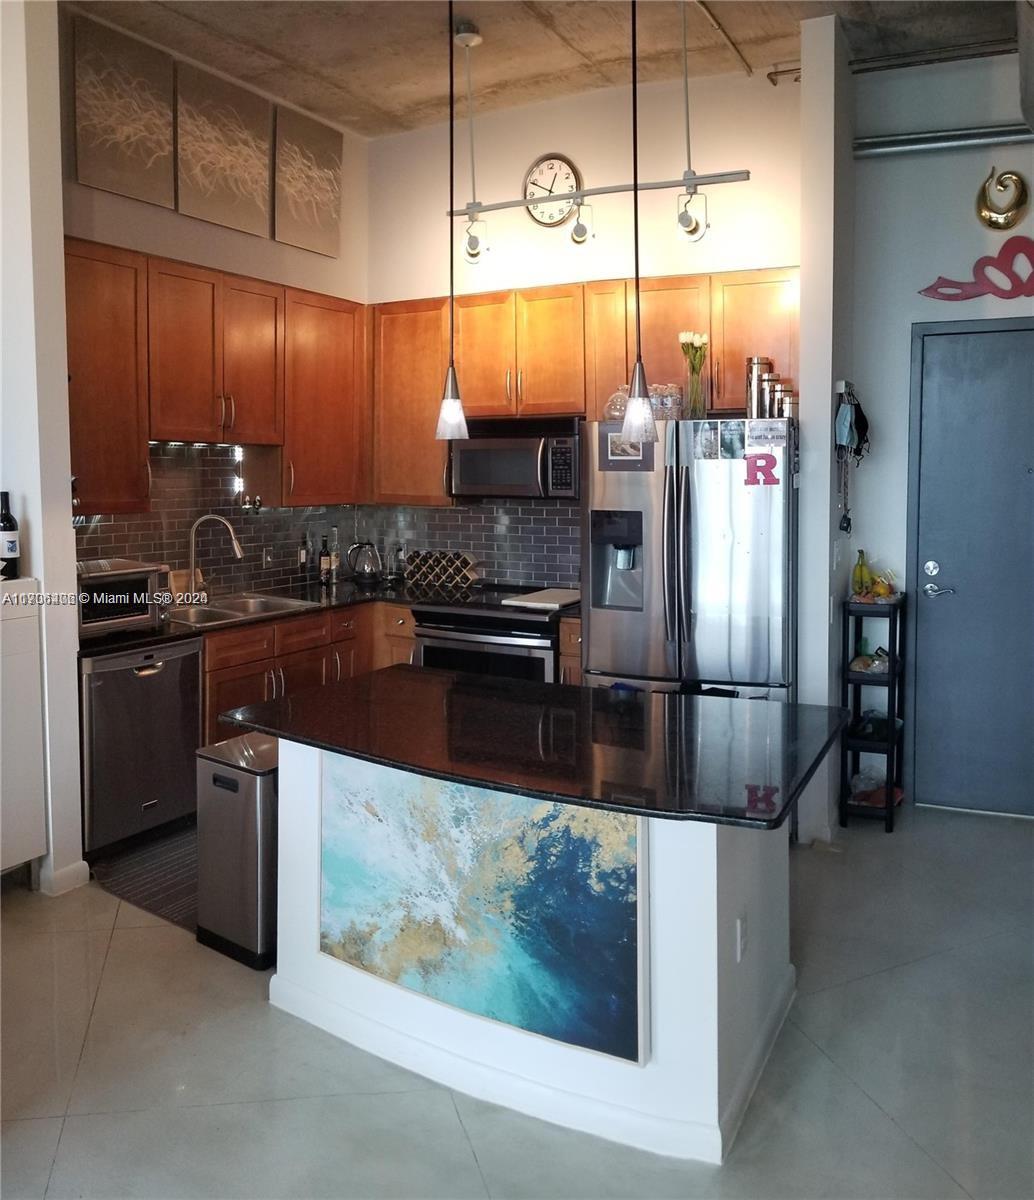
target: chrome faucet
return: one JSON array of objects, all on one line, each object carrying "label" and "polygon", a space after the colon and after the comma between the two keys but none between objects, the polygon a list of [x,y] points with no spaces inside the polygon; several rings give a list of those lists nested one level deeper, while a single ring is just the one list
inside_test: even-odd
[{"label": "chrome faucet", "polygon": [[243,559],[244,553],[232,527],[227,519],[217,514],[205,514],[196,520],[191,528],[189,538],[189,569],[187,590],[191,593],[195,591],[196,551],[196,534],[200,525],[207,521],[215,521],[224,525],[229,533],[235,557],[239,560]]}]

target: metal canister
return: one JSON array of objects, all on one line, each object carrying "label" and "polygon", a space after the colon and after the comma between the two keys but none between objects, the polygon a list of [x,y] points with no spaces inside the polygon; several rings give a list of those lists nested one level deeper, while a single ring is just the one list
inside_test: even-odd
[{"label": "metal canister", "polygon": [[782,381],[772,386],[768,416],[772,418],[780,418],[785,416],[785,408],[788,397],[792,397],[794,391],[788,381]]},{"label": "metal canister", "polygon": [[783,396],[781,417],[797,421],[799,410],[798,399],[796,395],[792,390],[788,390]]},{"label": "metal canister", "polygon": [[768,418],[779,415],[775,410],[775,389],[780,381],[780,374],[773,372],[767,372],[761,375],[760,384],[760,409],[758,416],[762,418]]},{"label": "metal canister", "polygon": [[761,379],[764,374],[772,371],[773,363],[771,359],[764,357],[747,357],[746,362],[746,409],[748,417],[755,419],[761,417]]}]

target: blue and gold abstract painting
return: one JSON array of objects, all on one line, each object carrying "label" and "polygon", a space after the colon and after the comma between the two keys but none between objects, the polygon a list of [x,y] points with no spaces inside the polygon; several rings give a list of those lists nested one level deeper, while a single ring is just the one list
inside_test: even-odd
[{"label": "blue and gold abstract painting", "polygon": [[321,884],[321,950],[330,956],[449,1005],[553,1039],[636,1062],[640,1056],[640,977],[637,888],[638,834],[636,817],[531,799],[482,788],[440,781],[327,753],[323,757]]}]

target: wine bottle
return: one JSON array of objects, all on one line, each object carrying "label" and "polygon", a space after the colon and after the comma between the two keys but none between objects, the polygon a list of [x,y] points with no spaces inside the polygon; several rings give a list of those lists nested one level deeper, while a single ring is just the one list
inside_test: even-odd
[{"label": "wine bottle", "polygon": [[17,521],[10,512],[9,492],[0,492],[0,537],[3,541],[0,545],[0,578],[11,580],[19,578],[20,547]]},{"label": "wine bottle", "polygon": [[331,581],[331,557],[328,545],[328,537],[323,534],[319,556],[319,580],[321,585],[328,586]]},{"label": "wine bottle", "polygon": [[330,579],[332,583],[336,583],[339,579],[340,575],[340,545],[339,540],[338,527],[332,527],[330,545]]}]

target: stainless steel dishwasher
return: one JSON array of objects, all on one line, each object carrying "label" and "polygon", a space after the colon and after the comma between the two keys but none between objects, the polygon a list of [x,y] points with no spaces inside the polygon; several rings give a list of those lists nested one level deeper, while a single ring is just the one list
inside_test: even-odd
[{"label": "stainless steel dishwasher", "polygon": [[201,740],[201,638],[193,638],[147,649],[85,657],[80,662],[81,730],[83,786],[84,850],[86,854],[189,813],[196,810],[195,754]]}]

